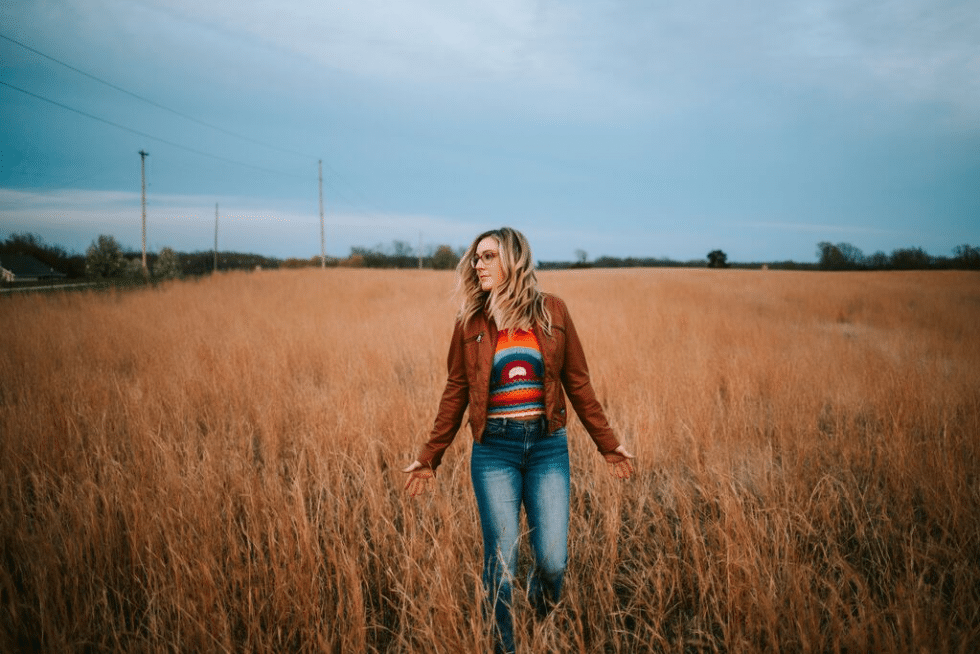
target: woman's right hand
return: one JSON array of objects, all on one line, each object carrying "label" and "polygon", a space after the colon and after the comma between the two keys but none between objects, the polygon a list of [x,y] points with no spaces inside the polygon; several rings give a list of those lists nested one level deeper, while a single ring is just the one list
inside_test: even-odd
[{"label": "woman's right hand", "polygon": [[604,454],[603,455],[609,467],[609,471],[613,476],[623,480],[628,479],[634,474],[634,468],[632,460],[636,457],[627,450],[624,445],[619,445],[613,452]]},{"label": "woman's right hand", "polygon": [[421,494],[426,491],[435,475],[434,471],[430,468],[425,467],[417,460],[401,471],[409,475],[407,482],[404,488],[408,493],[411,498]]}]

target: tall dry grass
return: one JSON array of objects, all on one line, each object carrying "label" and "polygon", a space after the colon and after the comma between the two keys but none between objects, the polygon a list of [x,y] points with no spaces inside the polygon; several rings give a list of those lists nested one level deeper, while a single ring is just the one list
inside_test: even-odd
[{"label": "tall dry grass", "polygon": [[[469,435],[463,431],[440,470],[437,492],[413,503],[403,495],[401,472],[426,437],[440,395],[452,318],[448,273],[308,270],[225,275],[138,291],[2,298],[0,305],[0,649],[62,651],[481,651],[489,644],[479,607],[480,535],[468,472]],[[980,276],[963,273],[798,274],[785,272],[639,270],[543,273],[542,286],[566,298],[587,348],[596,387],[614,426],[638,456],[638,476],[624,485],[609,477],[577,421],[570,431],[573,483],[569,570],[563,607],[540,624],[518,605],[519,646],[530,651],[971,651],[980,647],[980,338]]]}]

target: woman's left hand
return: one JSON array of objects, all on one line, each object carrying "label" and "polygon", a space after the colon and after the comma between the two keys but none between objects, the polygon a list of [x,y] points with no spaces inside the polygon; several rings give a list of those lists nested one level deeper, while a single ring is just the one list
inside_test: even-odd
[{"label": "woman's left hand", "polygon": [[401,471],[409,475],[404,490],[408,493],[410,497],[415,497],[428,490],[432,480],[435,476],[434,471],[430,468],[426,468],[417,460]]},{"label": "woman's left hand", "polygon": [[604,454],[603,455],[608,465],[611,474],[619,479],[629,479],[634,473],[634,469],[632,461],[635,457],[633,454],[626,450],[625,446],[619,445],[613,452]]}]

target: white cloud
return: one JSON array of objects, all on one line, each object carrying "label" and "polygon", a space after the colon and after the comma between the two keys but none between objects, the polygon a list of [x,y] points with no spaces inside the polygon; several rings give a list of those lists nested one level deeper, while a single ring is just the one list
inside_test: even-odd
[{"label": "white cloud", "polygon": [[[100,234],[111,234],[127,248],[141,248],[142,222],[139,193],[108,191],[69,190],[45,191],[0,189],[0,237],[19,232],[37,233],[45,242],[81,253]],[[218,206],[218,247],[222,250],[249,252],[284,258],[311,256],[320,252],[319,216],[298,209],[290,203],[276,203],[265,199],[240,197],[227,199]],[[456,220],[439,216],[362,213],[327,213],[324,218],[328,255],[346,255],[352,246],[372,247],[401,239],[415,247],[421,235],[424,244],[467,245],[472,236],[485,228],[468,219]],[[151,252],[168,246],[181,251],[207,251],[214,246],[215,204],[210,197],[187,195],[155,195],[147,205],[147,247]]]}]

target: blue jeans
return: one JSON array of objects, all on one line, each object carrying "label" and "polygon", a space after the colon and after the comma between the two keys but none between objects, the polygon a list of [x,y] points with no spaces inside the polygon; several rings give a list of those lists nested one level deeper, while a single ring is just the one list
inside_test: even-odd
[{"label": "blue jeans", "polygon": [[498,651],[514,652],[513,621],[511,611],[512,583],[516,576],[521,505],[525,507],[534,562],[528,576],[527,590],[529,601],[539,616],[545,616],[559,599],[566,567],[569,514],[569,464],[566,432],[564,427],[548,435],[546,420],[521,421],[509,419],[489,419],[480,443],[474,442],[471,460],[471,474],[482,527],[484,550],[483,584],[492,610]]}]

